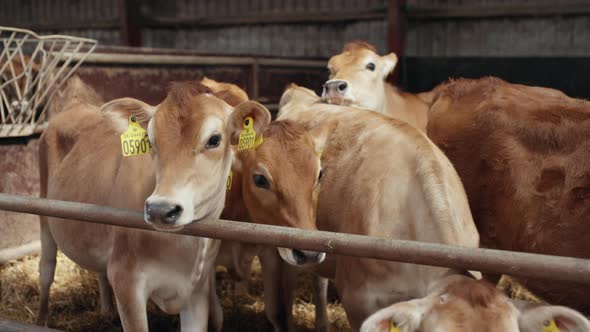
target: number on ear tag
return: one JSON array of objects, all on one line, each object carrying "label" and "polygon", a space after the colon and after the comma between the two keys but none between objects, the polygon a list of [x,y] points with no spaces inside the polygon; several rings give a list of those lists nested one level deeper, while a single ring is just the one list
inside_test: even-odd
[{"label": "number on ear tag", "polygon": [[401,332],[401,329],[398,327],[397,326],[393,319],[391,319],[390,322],[390,332]]},{"label": "number on ear tag", "polygon": [[148,136],[146,130],[142,128],[139,124],[135,115],[129,116],[129,123],[128,127],[124,133],[120,135],[121,139],[122,155],[126,157],[130,156],[134,156],[146,154],[150,154],[150,144]]},{"label": "number on ear tag", "polygon": [[233,177],[233,172],[230,170],[228,177],[226,181],[226,188],[227,190],[231,190]]},{"label": "number on ear tag", "polygon": [[252,117],[246,117],[243,123],[243,129],[239,136],[238,146],[238,150],[250,149],[254,147],[256,138],[256,133],[254,129],[254,121]]},{"label": "number on ear tag", "polygon": [[560,329],[558,328],[554,319],[551,319],[551,320],[544,322],[544,324],[542,332],[560,332]]}]

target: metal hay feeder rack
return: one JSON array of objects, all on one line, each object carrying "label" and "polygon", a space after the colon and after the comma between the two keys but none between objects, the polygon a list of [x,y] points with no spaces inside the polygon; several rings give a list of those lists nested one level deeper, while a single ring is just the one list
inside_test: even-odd
[{"label": "metal hay feeder rack", "polygon": [[0,26],[0,137],[18,137],[29,136],[39,131],[47,120],[46,112],[51,99],[64,83],[98,45],[97,40],[63,35],[54,35],[40,36],[29,30]]}]

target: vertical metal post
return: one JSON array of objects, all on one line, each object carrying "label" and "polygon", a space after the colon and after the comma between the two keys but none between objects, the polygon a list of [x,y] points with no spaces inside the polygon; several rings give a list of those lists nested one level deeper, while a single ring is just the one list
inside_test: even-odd
[{"label": "vertical metal post", "polygon": [[254,58],[251,69],[252,71],[252,83],[251,94],[250,98],[253,100],[258,100],[259,96],[259,70],[260,66],[257,58]]},{"label": "vertical metal post", "polygon": [[[404,56],[405,37],[406,29],[406,19],[404,11],[406,0],[389,0],[388,7],[387,22],[388,20],[388,36],[387,36],[389,51],[397,54],[398,58],[398,65],[388,80],[394,84],[400,84],[400,73],[399,68]],[[402,76],[401,79],[405,79]]]},{"label": "vertical metal post", "polygon": [[120,17],[120,32],[121,44],[124,46],[129,46],[140,47],[142,43],[141,40],[141,33],[140,10],[141,3],[137,0],[119,0],[120,8],[119,7]]}]

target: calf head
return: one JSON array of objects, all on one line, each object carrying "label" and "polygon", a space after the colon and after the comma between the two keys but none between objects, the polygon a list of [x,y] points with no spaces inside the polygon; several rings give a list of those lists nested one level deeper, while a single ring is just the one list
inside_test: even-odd
[{"label": "calf head", "polygon": [[104,113],[114,112],[118,115],[121,133],[126,128],[128,116],[135,115],[139,123],[146,129],[150,140],[152,157],[154,162],[156,184],[152,195],[147,198],[144,213],[146,222],[161,230],[176,231],[194,220],[219,218],[224,206],[226,190],[225,185],[232,161],[232,152],[229,141],[241,131],[243,119],[235,117],[245,114],[239,111],[240,107],[245,107],[251,109],[250,114],[261,127],[270,121],[270,115],[267,109],[256,107],[250,108],[250,102],[246,102],[236,108],[237,112],[232,112],[233,108],[225,102],[212,94],[209,88],[197,82],[173,83],[166,98],[160,105],[153,107],[134,99],[126,98],[113,101],[104,105],[102,109]]},{"label": "calf head", "polygon": [[448,332],[471,331],[490,332],[494,331],[517,332],[573,332],[590,331],[590,322],[578,312],[565,307],[514,303],[492,285],[484,281],[479,281],[460,276],[453,276],[444,279],[428,296],[421,299],[398,303],[378,311],[367,319],[361,327],[361,332],[387,332],[391,331],[412,332]]},{"label": "calf head", "polygon": [[371,110],[378,110],[385,102],[385,79],[393,70],[397,62],[397,57],[394,52],[384,56],[379,56],[373,46],[363,42],[355,41],[345,45],[341,53],[330,58],[328,65],[328,69],[330,72],[329,80],[325,82],[322,97],[327,103],[352,105]]},{"label": "calf head", "polygon": [[[239,167],[242,177],[242,190],[245,203],[252,219],[259,223],[313,230],[317,229],[315,221],[317,201],[323,171],[318,153],[322,149],[326,134],[318,131],[307,132],[302,126],[290,121],[275,121],[267,126],[263,132],[263,143],[252,150],[246,150],[238,152],[239,164],[233,167]],[[325,257],[325,253],[287,248],[279,248],[279,252],[283,259],[291,264],[300,266],[321,263]]]},{"label": "calf head", "polygon": [[153,154],[156,166],[156,187],[153,193],[146,201],[146,220],[154,224],[178,227],[199,219],[219,217],[224,207],[226,189],[225,185],[232,161],[232,151],[229,143],[243,130],[242,124],[249,115],[254,121],[254,129],[260,131],[270,122],[270,112],[256,102],[247,102],[240,104],[232,113],[232,107],[220,99],[210,94],[208,89],[204,85],[193,83],[185,85],[173,87],[169,96],[160,106],[149,126],[148,131],[155,153]]}]

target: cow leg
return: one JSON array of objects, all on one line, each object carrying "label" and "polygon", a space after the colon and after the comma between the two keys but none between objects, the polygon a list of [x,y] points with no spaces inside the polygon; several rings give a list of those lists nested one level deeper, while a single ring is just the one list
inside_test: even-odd
[{"label": "cow leg", "polygon": [[210,286],[209,287],[209,320],[215,332],[221,332],[223,324],[223,312],[218,296],[216,292],[216,282],[215,269],[212,270],[209,282]]},{"label": "cow leg", "polygon": [[37,325],[42,325],[46,324],[48,316],[48,310],[50,287],[54,280],[56,264],[57,246],[51,234],[47,220],[47,217],[42,216],[40,221],[41,249],[41,257],[39,265],[40,281],[40,304],[36,322]]},{"label": "cow leg", "polygon": [[210,292],[213,291],[210,287],[210,280],[204,283],[202,288],[197,288],[193,293],[191,297],[190,302],[180,313],[180,318],[181,332],[192,332],[207,331],[209,311]]},{"label": "cow leg", "polygon": [[296,271],[290,270],[280,257],[276,248],[272,247],[265,247],[260,252],[259,258],[261,262],[262,268],[264,291],[265,314],[276,332],[294,330],[294,326],[292,320],[292,311],[293,293],[296,286]]},{"label": "cow leg", "polygon": [[137,276],[140,274],[135,271],[128,271],[124,264],[121,264],[121,268],[109,265],[108,274],[108,278],[113,289],[120,318],[124,331],[135,332],[148,332],[147,307],[147,295],[145,289],[145,281]]},{"label": "cow leg", "polygon": [[[340,257],[336,264],[335,282],[341,301],[341,303],[346,313],[347,319],[353,331],[358,331],[365,319],[385,305],[380,306],[380,302],[388,305],[399,301],[400,299],[395,289],[379,287],[382,283],[380,278],[374,278],[375,274],[366,275],[359,271],[367,271],[367,266],[362,264],[360,258],[344,257]],[[350,273],[354,271],[359,273]]]},{"label": "cow leg", "polygon": [[[282,281],[280,291],[281,289],[281,293],[283,306],[282,310],[286,315],[287,331],[291,332],[295,330],[295,326],[292,313],[292,309],[294,300],[295,291],[297,287],[297,278],[299,270],[296,268],[290,265],[281,259],[281,277]],[[276,249],[275,251],[277,254],[278,252]]]},{"label": "cow leg", "polygon": [[103,273],[98,273],[98,280],[100,300],[100,311],[101,315],[108,316],[114,314],[115,312],[113,305],[112,290],[110,285],[108,279],[107,275]]},{"label": "cow leg", "polygon": [[314,294],[313,298],[315,307],[315,323],[316,331],[320,332],[324,332],[329,330],[329,321],[327,313],[327,301],[328,279],[313,275],[314,287]]},{"label": "cow leg", "polygon": [[380,308],[376,305],[376,301],[372,300],[367,291],[360,289],[354,289],[351,287],[343,287],[343,289],[339,291],[341,297],[342,305],[346,313],[348,321],[353,331],[358,331],[364,320]]}]

